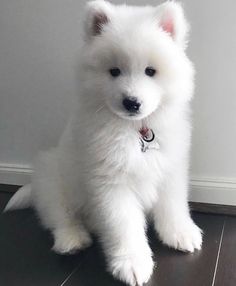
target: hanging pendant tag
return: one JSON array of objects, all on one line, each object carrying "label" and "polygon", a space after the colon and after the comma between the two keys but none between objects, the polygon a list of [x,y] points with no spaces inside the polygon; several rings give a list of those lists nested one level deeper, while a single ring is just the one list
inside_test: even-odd
[{"label": "hanging pendant tag", "polygon": [[149,129],[148,128],[140,130],[141,137],[140,138],[141,151],[144,152],[145,152],[150,149],[154,149],[159,150],[160,148],[160,146],[158,142],[152,129]]}]

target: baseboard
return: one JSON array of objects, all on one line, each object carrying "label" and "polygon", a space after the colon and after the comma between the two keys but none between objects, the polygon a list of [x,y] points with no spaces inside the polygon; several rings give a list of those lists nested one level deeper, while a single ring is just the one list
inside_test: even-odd
[{"label": "baseboard", "polygon": [[[190,186],[191,190],[190,195],[190,201],[208,204],[227,205],[236,206],[236,178],[220,178],[194,177],[191,179]],[[4,184],[23,185],[30,182],[30,178],[33,172],[32,166],[25,165],[5,164],[0,164],[0,183]]]},{"label": "baseboard", "polygon": [[27,165],[26,165],[6,164],[0,164],[0,183],[5,184],[19,185],[23,185],[29,183],[32,175],[33,171],[32,167]]},{"label": "baseboard", "polygon": [[191,183],[190,201],[195,202],[212,204],[223,205],[229,205],[236,206],[236,178],[219,178],[221,177],[213,178],[202,177],[197,178],[195,177],[191,179]]}]

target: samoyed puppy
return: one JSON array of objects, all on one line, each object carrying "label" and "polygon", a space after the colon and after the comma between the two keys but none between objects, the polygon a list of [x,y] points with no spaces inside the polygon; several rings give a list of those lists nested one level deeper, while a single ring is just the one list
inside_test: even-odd
[{"label": "samoyed puppy", "polygon": [[147,217],[152,220],[159,238],[168,246],[187,252],[201,249],[202,239],[201,231],[191,219],[188,203],[188,172],[191,129],[189,104],[193,94],[194,68],[184,52],[187,44],[188,26],[181,5],[171,0],[158,6],[139,7],[123,5],[118,6],[102,0],[87,3],[84,29],[84,46],[81,52],[80,73],[80,94],[77,107],[70,120],[56,148],[40,154],[36,161],[32,184],[22,187],[8,203],[6,210],[33,206],[37,211],[43,226],[51,230],[54,237],[53,250],[59,253],[70,253],[89,246],[92,242],[90,233],[95,233],[99,238],[105,254],[109,271],[116,277],[130,285],[142,285],[148,281],[153,271],[154,264],[146,233]]}]

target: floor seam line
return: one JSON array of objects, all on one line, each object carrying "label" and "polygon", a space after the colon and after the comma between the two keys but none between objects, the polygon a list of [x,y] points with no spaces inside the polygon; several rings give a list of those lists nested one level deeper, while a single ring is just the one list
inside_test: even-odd
[{"label": "floor seam line", "polygon": [[60,285],[60,286],[64,286],[65,284],[78,269],[79,268],[79,264],[78,266],[74,268],[74,269],[66,278]]},{"label": "floor seam line", "polygon": [[217,269],[218,269],[218,265],[220,254],[222,243],[224,232],[226,220],[226,218],[225,218],[222,229],[221,234],[219,245],[217,256],[215,266],[214,273],[213,277],[212,284],[211,286],[214,286],[216,277]]}]

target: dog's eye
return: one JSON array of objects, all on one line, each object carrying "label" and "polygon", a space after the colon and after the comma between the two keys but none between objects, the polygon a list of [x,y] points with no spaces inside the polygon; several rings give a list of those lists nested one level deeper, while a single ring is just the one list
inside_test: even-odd
[{"label": "dog's eye", "polygon": [[113,69],[112,67],[109,71],[112,77],[117,77],[121,74],[121,70],[119,68],[115,67]]},{"label": "dog's eye", "polygon": [[145,74],[150,77],[152,77],[156,74],[156,70],[155,69],[151,67],[147,67],[145,70]]}]

